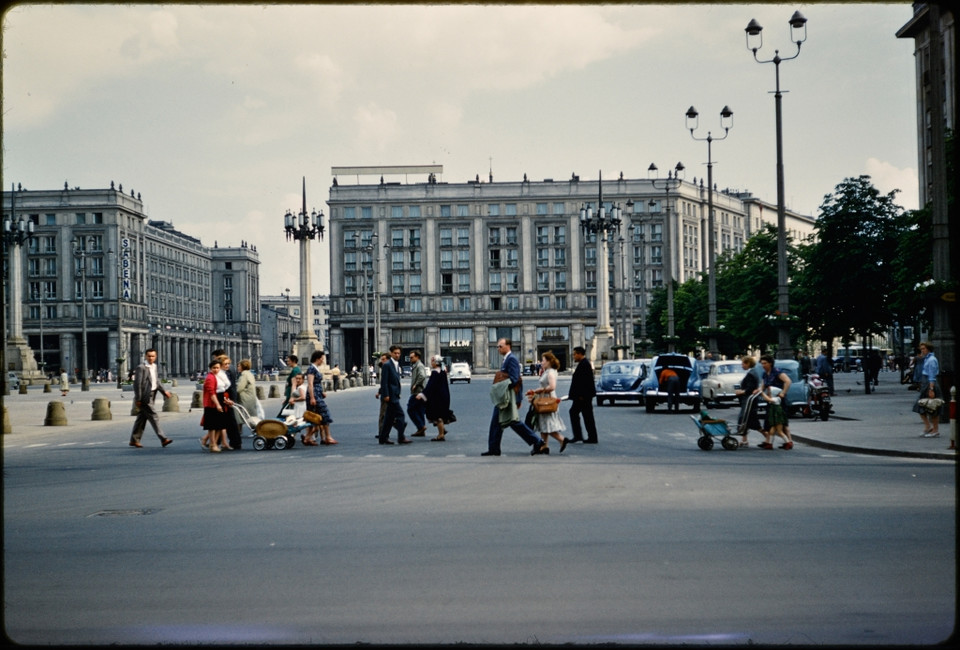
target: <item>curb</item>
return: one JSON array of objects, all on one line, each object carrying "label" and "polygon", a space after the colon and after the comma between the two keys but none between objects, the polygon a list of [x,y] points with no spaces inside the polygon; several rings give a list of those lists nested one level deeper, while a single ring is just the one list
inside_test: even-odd
[{"label": "curb", "polygon": [[856,453],[881,456],[915,458],[952,461],[956,462],[957,456],[956,452],[917,452],[901,450],[878,449],[853,446],[827,442],[791,433],[791,437],[795,440],[815,447],[847,453]]}]

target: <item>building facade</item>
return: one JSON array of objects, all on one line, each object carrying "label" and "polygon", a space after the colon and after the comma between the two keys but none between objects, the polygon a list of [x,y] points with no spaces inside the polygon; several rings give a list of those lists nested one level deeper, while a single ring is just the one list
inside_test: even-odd
[{"label": "building facade", "polygon": [[[22,258],[23,333],[47,374],[63,367],[76,377],[82,367],[83,307],[86,311],[87,368],[94,380],[100,371],[127,372],[140,362],[147,348],[157,348],[163,376],[186,376],[206,368],[213,349],[224,348],[233,359],[250,358],[259,366],[261,355],[259,300],[259,260],[256,248],[245,243],[236,248],[207,247],[197,239],[176,230],[170,222],[149,220],[139,196],[111,183],[110,189],[82,190],[78,188],[33,191],[19,188],[3,192],[3,213],[15,222],[23,217],[34,223],[34,236],[24,244]],[[75,255],[75,241],[83,244],[83,256]]]},{"label": "building facade", "polygon": [[[281,295],[271,295],[261,296],[260,302],[261,316],[261,336],[263,344],[263,364],[265,368],[283,368],[287,357],[295,348],[295,343],[300,330],[300,297],[285,293]],[[317,339],[322,342],[324,350],[329,350],[328,324],[329,297],[316,295],[312,300],[311,328]],[[337,363],[328,359],[328,363]]]},{"label": "building facade", "polygon": [[[670,246],[673,278],[680,282],[698,276],[706,265],[708,191],[702,181],[675,179],[667,193],[661,180],[619,178],[601,183],[604,206],[620,205],[623,216],[619,231],[610,237],[607,260],[598,260],[597,235],[584,233],[579,222],[582,205],[598,206],[601,182],[581,180],[577,175],[565,180],[447,183],[437,182],[443,167],[434,166],[334,168],[329,198],[331,278],[329,351],[332,357],[362,367],[364,331],[371,355],[396,343],[404,348],[404,359],[412,348],[443,355],[450,361],[465,361],[478,370],[499,368],[496,339],[510,337],[523,363],[535,361],[543,351],[552,350],[566,367],[571,363],[573,346],[588,346],[597,322],[598,263],[608,264],[610,303],[617,345],[634,350],[634,322],[642,332],[650,293],[665,283],[664,248]],[[717,251],[740,250],[747,238],[765,223],[776,224],[776,208],[742,192],[713,192]],[[789,229],[800,239],[813,233],[813,218],[788,212]],[[668,218],[672,242],[663,238]]]}]

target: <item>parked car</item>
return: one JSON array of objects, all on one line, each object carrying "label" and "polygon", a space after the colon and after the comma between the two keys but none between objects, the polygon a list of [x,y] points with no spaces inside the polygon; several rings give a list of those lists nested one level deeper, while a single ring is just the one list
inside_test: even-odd
[{"label": "parked car", "polygon": [[412,366],[410,365],[405,365],[401,366],[401,373],[402,377],[408,377],[412,375]]},{"label": "parked car", "polygon": [[20,379],[15,372],[7,372],[7,381],[8,389],[12,391],[15,390],[19,390],[20,383]]},{"label": "parked car", "polygon": [[631,400],[643,404],[643,394],[641,390],[641,382],[649,375],[650,359],[646,360],[627,360],[606,362],[602,367],[600,375],[596,383],[596,401],[598,406],[603,405],[605,400],[612,404],[619,400]]},{"label": "parked car", "polygon": [[450,370],[448,374],[448,379],[451,384],[458,381],[463,381],[467,383],[471,383],[471,372],[469,364],[464,362],[455,362],[450,365]]},{"label": "parked car", "polygon": [[682,388],[678,399],[681,404],[690,405],[695,413],[699,411],[701,402],[700,388],[701,382],[697,366],[697,362],[694,358],[678,353],[668,353],[657,356],[654,360],[652,366],[652,371],[643,383],[642,388],[644,404],[648,413],[653,412],[658,404],[667,404],[667,392],[660,390],[659,379],[662,370],[669,368],[678,374]]},{"label": "parked car", "polygon": [[[745,373],[740,361],[720,361],[710,364],[707,376],[702,379],[700,392],[702,400],[705,405],[719,405],[726,402],[737,403],[738,397],[735,391],[740,388],[740,383]],[[752,370],[759,376],[761,371],[758,365]]]}]

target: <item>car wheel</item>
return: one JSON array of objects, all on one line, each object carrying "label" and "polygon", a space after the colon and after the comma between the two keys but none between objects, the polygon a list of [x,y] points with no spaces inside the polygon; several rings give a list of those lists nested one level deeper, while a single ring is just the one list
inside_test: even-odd
[{"label": "car wheel", "polygon": [[596,398],[597,406],[602,406],[603,404],[603,399],[599,397]]},{"label": "car wheel", "polygon": [[646,412],[649,413],[653,413],[655,409],[655,402],[649,401],[648,400],[645,404]]}]

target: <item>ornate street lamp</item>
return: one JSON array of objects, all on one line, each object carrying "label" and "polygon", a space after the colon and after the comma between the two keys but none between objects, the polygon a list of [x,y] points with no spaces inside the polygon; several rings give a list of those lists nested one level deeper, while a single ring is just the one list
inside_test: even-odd
[{"label": "ornate street lamp", "polygon": [[82,374],[81,385],[81,391],[89,391],[88,365],[87,354],[87,329],[86,288],[86,236],[76,236],[72,241],[73,253],[76,260],[77,260],[81,278],[79,287],[80,291],[81,305],[81,325],[82,329],[81,352],[81,370]]},{"label": "ornate street lamp", "polygon": [[310,316],[312,312],[311,270],[310,257],[310,242],[317,237],[322,241],[325,230],[323,211],[307,213],[307,208],[304,176],[302,194],[303,200],[301,212],[295,214],[288,210],[284,216],[284,227],[287,240],[294,239],[300,243],[300,292],[301,330],[297,338],[295,353],[301,358],[309,357],[314,350],[323,350],[323,344],[317,338],[311,327]]},{"label": "ornate street lamp", "polygon": [[724,130],[724,136],[715,138],[709,130],[705,138],[696,137],[693,132],[698,128],[699,116],[695,108],[691,105],[686,114],[686,125],[690,132],[691,136],[694,140],[707,142],[708,158],[707,164],[708,178],[708,229],[707,258],[708,280],[708,304],[709,350],[717,353],[717,308],[715,259],[716,249],[715,217],[713,203],[712,142],[724,140],[732,127],[732,119],[733,113],[727,105],[720,111],[721,121],[721,126]]},{"label": "ornate street lamp", "polygon": [[[10,291],[9,303],[10,311],[9,338],[5,341],[3,362],[5,374],[7,356],[16,357],[12,363],[13,367],[22,370],[24,377],[36,375],[36,362],[23,334],[22,264],[21,260],[22,248],[34,235],[35,224],[25,217],[15,220],[15,200],[16,188],[11,186],[11,212],[3,218],[3,243],[5,248],[9,249],[8,266],[8,276]],[[6,373],[3,377],[4,394],[6,392]]]},{"label": "ornate street lamp", "polygon": [[599,178],[598,207],[595,214],[590,204],[581,205],[579,223],[585,238],[592,234],[597,235],[598,249],[597,306],[597,323],[590,349],[591,362],[600,359],[612,349],[613,333],[610,323],[608,235],[612,232],[618,233],[622,218],[622,209],[617,205],[612,205],[608,214],[603,201],[602,192],[602,171]]},{"label": "ornate street lamp", "polygon": [[[679,187],[682,182],[681,174],[685,169],[682,163],[678,162],[673,170],[668,171],[668,177],[664,179],[657,179],[658,169],[653,162],[648,168],[648,174],[652,186],[656,189],[664,189],[665,193],[664,210],[664,239],[663,254],[664,280],[667,292],[667,308],[668,316],[666,340],[669,352],[674,352],[677,339],[675,332],[673,276],[673,241],[670,211],[670,190]],[[655,206],[656,202],[651,200],[650,205]]]},{"label": "ornate street lamp", "polygon": [[773,58],[768,60],[760,60],[756,55],[762,44],[762,28],[756,20],[752,18],[745,30],[747,48],[752,51],[755,59],[758,63],[771,63],[775,64],[776,80],[775,100],[776,122],[778,226],[778,311],[782,319],[779,328],[777,358],[784,359],[793,357],[792,343],[790,338],[789,319],[789,292],[787,274],[786,227],[783,158],[782,133],[782,96],[780,85],[779,65],[783,61],[795,59],[799,56],[801,45],[806,39],[806,18],[797,10],[789,20],[791,40],[796,46],[796,52],[792,57],[781,58],[777,49]]}]

